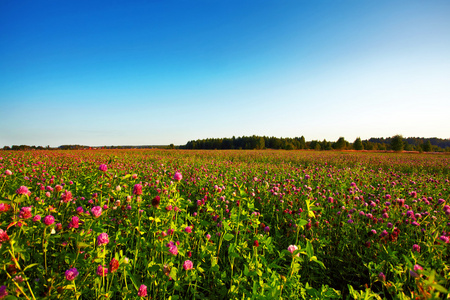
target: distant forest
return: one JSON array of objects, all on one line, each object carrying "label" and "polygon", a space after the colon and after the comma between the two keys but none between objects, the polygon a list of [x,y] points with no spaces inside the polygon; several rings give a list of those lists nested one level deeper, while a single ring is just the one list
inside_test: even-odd
[{"label": "distant forest", "polygon": [[428,138],[416,138],[414,137],[404,138],[400,135],[388,138],[371,138],[368,140],[362,140],[358,138],[352,143],[345,140],[342,136],[336,141],[319,140],[305,141],[305,137],[283,138],[260,136],[252,135],[254,136],[247,136],[227,138],[212,138],[189,141],[185,146],[181,146],[182,149],[276,149],[295,150],[302,149],[325,150],[389,150],[404,151],[435,152],[450,152],[450,139]]},{"label": "distant forest", "polygon": [[12,147],[6,146],[3,147],[3,150],[45,150],[78,150],[101,149],[155,149],[153,148],[162,149],[173,149],[176,147],[172,144],[168,146],[162,145],[150,145],[128,146],[98,146],[96,147],[84,145],[62,145],[58,147],[54,148],[49,146],[45,147],[40,146],[18,145],[13,145]]},{"label": "distant forest", "polygon": [[404,138],[400,135],[387,138],[371,138],[367,140],[362,140],[358,138],[351,143],[341,137],[336,141],[318,140],[306,141],[304,137],[287,138],[283,138],[260,136],[252,135],[254,136],[247,136],[227,138],[215,138],[201,139],[189,141],[186,145],[176,146],[174,144],[164,145],[118,146],[112,146],[94,147],[82,145],[63,145],[56,148],[37,146],[19,145],[7,146],[3,147],[3,150],[64,150],[108,149],[149,149],[153,148],[164,149],[266,149],[274,149],[297,150],[301,149],[324,150],[384,150],[407,151],[432,152],[450,152],[450,139],[430,138],[420,138],[412,137]]}]

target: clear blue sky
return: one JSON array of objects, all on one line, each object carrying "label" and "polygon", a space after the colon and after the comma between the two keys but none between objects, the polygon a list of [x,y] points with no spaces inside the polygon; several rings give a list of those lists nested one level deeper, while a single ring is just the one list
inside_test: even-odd
[{"label": "clear blue sky", "polygon": [[5,0],[0,2],[0,147],[25,144],[58,146],[64,144],[101,145],[133,145],[182,144],[197,138],[261,135],[281,137],[305,136],[306,140],[323,139],[334,141],[343,136],[351,142],[356,138],[387,137],[399,134],[406,136],[450,138],[450,1],[322,0],[298,1],[273,0],[95,1],[47,1]]}]

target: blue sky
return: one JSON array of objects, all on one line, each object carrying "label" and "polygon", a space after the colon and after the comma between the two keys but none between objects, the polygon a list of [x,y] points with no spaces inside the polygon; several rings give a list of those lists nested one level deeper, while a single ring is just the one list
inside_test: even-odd
[{"label": "blue sky", "polygon": [[170,1],[0,1],[0,147],[25,144],[58,146],[63,144],[104,145],[135,145],[182,144],[197,138],[261,135],[283,137],[305,136],[306,140],[337,140],[341,135],[351,142],[356,138],[387,137],[399,134],[405,136],[450,138],[450,1],[335,1],[200,0]]}]

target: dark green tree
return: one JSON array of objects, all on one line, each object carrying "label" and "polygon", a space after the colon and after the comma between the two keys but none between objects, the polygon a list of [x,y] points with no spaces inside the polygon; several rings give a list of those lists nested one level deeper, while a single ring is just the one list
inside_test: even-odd
[{"label": "dark green tree", "polygon": [[422,145],[423,151],[428,152],[430,152],[432,150],[432,146],[430,140],[428,140]]},{"label": "dark green tree", "polygon": [[264,137],[257,137],[256,144],[256,149],[264,149],[265,147],[265,141]]},{"label": "dark green tree", "polygon": [[327,141],[326,140],[325,138],[321,143],[320,146],[321,144],[321,149],[324,150],[332,150],[332,146],[331,142]]},{"label": "dark green tree", "polygon": [[372,142],[368,141],[364,141],[363,144],[363,148],[366,150],[374,150],[374,144]]},{"label": "dark green tree", "polygon": [[316,146],[319,142],[316,140],[312,140],[309,144],[309,149],[314,149],[312,150],[316,149]]},{"label": "dark green tree", "polygon": [[391,138],[391,146],[392,150],[402,152],[404,148],[404,144],[403,137],[402,135],[395,135],[395,136]]},{"label": "dark green tree", "polygon": [[302,136],[298,139],[299,143],[299,149],[306,149],[306,142],[304,136]]},{"label": "dark green tree", "polygon": [[406,142],[404,144],[404,150],[407,151],[411,151],[413,150],[413,146],[410,144]]},{"label": "dark green tree", "polygon": [[345,137],[340,137],[335,143],[334,142],[332,146],[334,149],[338,149],[341,150],[347,148],[348,144],[348,142],[343,138]]},{"label": "dark green tree", "polygon": [[232,149],[233,147],[233,140],[228,138],[224,138],[222,144],[222,149]]},{"label": "dark green tree", "polygon": [[363,150],[364,148],[364,146],[363,145],[360,137],[357,137],[354,142],[353,144],[353,148],[356,150]]}]

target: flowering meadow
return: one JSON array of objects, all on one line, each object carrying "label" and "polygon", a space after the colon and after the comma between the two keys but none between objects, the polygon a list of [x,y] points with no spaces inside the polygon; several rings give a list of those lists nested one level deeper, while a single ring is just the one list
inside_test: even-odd
[{"label": "flowering meadow", "polygon": [[0,299],[331,299],[446,299],[450,288],[450,156],[422,154],[292,151],[109,150],[77,151],[1,151],[0,159]]}]

